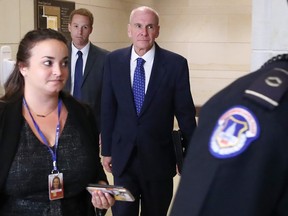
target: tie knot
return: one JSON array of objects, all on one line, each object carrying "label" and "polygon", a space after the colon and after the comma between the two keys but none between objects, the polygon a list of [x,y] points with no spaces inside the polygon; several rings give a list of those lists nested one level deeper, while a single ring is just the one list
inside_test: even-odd
[{"label": "tie knot", "polygon": [[77,52],[78,57],[81,57],[82,56],[82,52],[80,51]]},{"label": "tie knot", "polygon": [[137,58],[137,66],[143,66],[145,62],[146,61],[142,58]]}]

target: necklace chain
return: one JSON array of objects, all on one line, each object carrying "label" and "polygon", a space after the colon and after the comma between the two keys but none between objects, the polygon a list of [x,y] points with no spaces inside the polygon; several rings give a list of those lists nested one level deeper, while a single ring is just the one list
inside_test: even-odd
[{"label": "necklace chain", "polygon": [[36,113],[33,109],[32,110],[30,106],[29,109],[38,117],[44,118],[48,116],[52,113],[53,113],[53,110],[54,112],[57,107],[56,105],[56,107],[47,113],[45,114],[40,114]]}]

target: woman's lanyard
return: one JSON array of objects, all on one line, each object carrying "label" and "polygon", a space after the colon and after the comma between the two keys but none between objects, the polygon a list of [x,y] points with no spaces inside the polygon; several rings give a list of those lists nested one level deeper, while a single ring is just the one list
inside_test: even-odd
[{"label": "woman's lanyard", "polygon": [[62,101],[63,100],[59,99],[58,104],[58,120],[56,128],[56,132],[54,150],[50,147],[46,138],[42,132],[40,128],[33,117],[31,113],[27,103],[24,97],[23,98],[23,103],[27,109],[35,127],[43,142],[48,148],[52,158],[53,162],[53,171],[52,169],[51,173],[59,173],[57,166],[57,151],[59,138],[60,130],[60,116],[62,105]]}]

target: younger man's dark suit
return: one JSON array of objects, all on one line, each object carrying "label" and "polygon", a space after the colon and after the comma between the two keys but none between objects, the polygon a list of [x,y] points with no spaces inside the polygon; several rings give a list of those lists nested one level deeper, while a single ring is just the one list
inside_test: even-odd
[{"label": "younger man's dark suit", "polygon": [[[81,97],[82,97],[81,101],[89,104],[92,108],[94,112],[96,119],[98,127],[100,128],[100,110],[102,82],[103,74],[103,70],[105,58],[108,52],[108,51],[98,47],[90,43],[90,47],[85,68],[84,71],[83,80],[81,88]],[[66,83],[65,88],[66,91],[71,92],[71,72]],[[69,59],[71,59],[71,48],[70,46]],[[71,63],[69,65],[69,71],[71,71]]]}]

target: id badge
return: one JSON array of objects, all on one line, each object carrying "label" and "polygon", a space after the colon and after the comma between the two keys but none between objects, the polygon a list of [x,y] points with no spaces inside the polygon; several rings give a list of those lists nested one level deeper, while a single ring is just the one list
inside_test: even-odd
[{"label": "id badge", "polygon": [[64,192],[63,177],[63,173],[57,173],[55,174],[51,174],[48,176],[48,180],[49,198],[51,200],[55,200],[64,198]]}]

